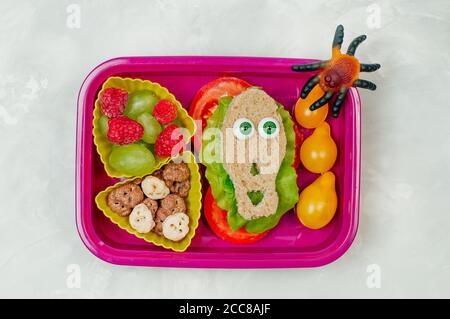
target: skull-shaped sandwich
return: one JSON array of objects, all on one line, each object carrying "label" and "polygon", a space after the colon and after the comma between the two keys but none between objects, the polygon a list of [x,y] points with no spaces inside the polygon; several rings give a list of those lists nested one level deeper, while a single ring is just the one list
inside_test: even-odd
[{"label": "skull-shaped sandwich", "polygon": [[[275,182],[281,162],[285,155],[286,149],[286,137],[282,119],[277,112],[278,106],[274,100],[265,92],[256,88],[250,88],[233,99],[229,106],[222,126],[224,166],[234,185],[238,211],[242,217],[249,220],[274,214],[279,200]],[[255,199],[257,193],[259,198]]]},{"label": "skull-shaped sandwich", "polygon": [[[206,166],[205,175],[209,182],[212,195],[217,206],[227,212],[227,223],[231,231],[235,232],[244,227],[247,232],[258,234],[263,233],[277,225],[282,215],[294,207],[298,199],[297,173],[293,167],[295,148],[295,134],[291,114],[260,88],[250,87],[234,97],[223,97],[219,99],[219,104],[207,121],[206,129],[203,134],[202,155],[202,163]],[[207,218],[210,225],[217,222],[213,218]]]}]

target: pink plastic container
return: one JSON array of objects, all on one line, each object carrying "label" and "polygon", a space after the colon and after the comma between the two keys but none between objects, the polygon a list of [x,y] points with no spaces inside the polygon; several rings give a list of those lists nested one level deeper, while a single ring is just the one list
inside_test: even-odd
[{"label": "pink plastic container", "polygon": [[[255,244],[245,245],[231,244],[220,239],[212,233],[203,216],[191,245],[186,252],[176,253],[153,245],[131,235],[110,222],[96,207],[94,200],[96,194],[118,180],[107,176],[93,144],[92,123],[94,102],[103,82],[110,76],[117,76],[146,79],[159,83],[169,89],[187,109],[199,87],[220,76],[236,76],[262,88],[291,112],[303,85],[311,74],[292,72],[290,68],[292,64],[307,63],[313,60],[301,59],[236,57],[123,57],[102,63],[89,74],[83,83],[78,96],[76,171],[76,219],[79,235],[86,246],[96,256],[110,263],[126,265],[177,267],[228,268],[259,268],[312,267],[325,265],[339,258],[350,246],[357,232],[359,213],[360,157],[360,98],[355,88],[350,90],[339,119],[327,118],[339,150],[338,159],[333,169],[337,179],[336,186],[339,198],[338,211],[332,222],[321,230],[309,230],[300,224],[294,211],[287,213],[269,235]],[[318,176],[307,172],[301,166],[298,170],[298,184],[302,188],[310,183]],[[305,136],[310,134],[310,130],[302,130]]]}]

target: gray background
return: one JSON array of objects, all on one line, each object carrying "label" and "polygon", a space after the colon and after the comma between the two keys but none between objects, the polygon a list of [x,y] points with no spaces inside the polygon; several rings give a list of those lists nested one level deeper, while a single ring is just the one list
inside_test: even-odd
[{"label": "gray background", "polygon": [[[450,206],[450,124],[449,90],[450,8],[448,0],[426,1],[338,1],[334,0],[298,1],[200,1],[10,1],[0,0],[0,246],[0,297],[294,297],[450,297],[450,247],[449,238]],[[319,269],[225,270],[140,268],[109,265],[95,258],[82,244],[75,230],[74,215],[74,181],[76,98],[82,80],[93,67],[110,58],[129,55],[236,55],[329,58],[331,37],[338,22],[344,24],[346,30],[345,47],[354,36],[365,33],[369,39],[358,49],[357,56],[363,62],[379,62],[384,66],[375,74],[365,75],[380,86],[375,93],[360,90],[363,103],[362,191],[361,218],[358,235],[351,249],[335,263]],[[81,287],[71,289],[66,283],[72,263],[81,270]],[[81,11],[80,28],[72,28],[67,10],[70,3],[76,3]],[[381,287],[372,289],[367,283],[372,267],[380,270]],[[372,23],[378,10],[381,24]]]}]

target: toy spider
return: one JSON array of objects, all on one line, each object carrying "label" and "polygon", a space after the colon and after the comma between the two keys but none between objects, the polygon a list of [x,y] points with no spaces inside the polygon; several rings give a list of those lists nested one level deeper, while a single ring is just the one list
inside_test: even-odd
[{"label": "toy spider", "polygon": [[337,118],[341,107],[345,99],[346,93],[351,86],[374,90],[376,89],[376,85],[369,81],[358,78],[360,72],[374,72],[380,68],[381,64],[364,64],[359,62],[354,56],[357,47],[366,39],[366,35],[359,36],[352,41],[349,46],[346,54],[341,53],[341,47],[344,36],[344,27],[340,25],[336,28],[332,48],[332,59],[303,65],[293,65],[291,70],[299,72],[307,72],[317,70],[322,70],[319,74],[311,77],[304,85],[301,92],[301,98],[305,99],[315,86],[319,84],[325,93],[316,101],[310,106],[310,110],[313,111],[323,106],[337,94],[332,109],[332,116]]}]

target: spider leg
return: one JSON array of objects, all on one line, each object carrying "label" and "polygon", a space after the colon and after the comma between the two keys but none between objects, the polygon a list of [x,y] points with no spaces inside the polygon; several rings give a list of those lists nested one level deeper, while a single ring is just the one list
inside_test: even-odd
[{"label": "spider leg", "polygon": [[350,44],[347,51],[347,54],[352,56],[354,55],[357,48],[363,41],[367,39],[366,35],[361,35],[354,39]]},{"label": "spider leg", "polygon": [[320,98],[310,106],[310,110],[313,111],[321,107],[327,103],[333,97],[334,93],[335,92],[329,91],[328,91]]},{"label": "spider leg", "polygon": [[373,72],[379,69],[382,66],[379,64],[365,64],[361,63],[360,66],[360,71],[363,72]]},{"label": "spider leg", "polygon": [[373,91],[376,90],[376,86],[373,82],[366,80],[358,79],[354,81],[353,84],[354,87],[358,87],[368,89]]},{"label": "spider leg", "polygon": [[339,114],[341,107],[344,101],[348,90],[346,87],[342,87],[339,92],[332,108],[332,116],[335,118],[337,118]]},{"label": "spider leg", "polygon": [[340,49],[343,42],[344,34],[344,28],[342,25],[338,25],[336,29],[333,41],[332,48],[336,48]]},{"label": "spider leg", "polygon": [[292,65],[291,69],[294,71],[300,72],[305,71],[305,72],[317,70],[322,68],[326,66],[329,61],[321,61],[312,63],[307,64],[297,65]]},{"label": "spider leg", "polygon": [[319,83],[320,79],[320,75],[316,75],[316,76],[311,77],[305,84],[302,89],[301,94],[301,98],[305,99],[314,87]]}]

